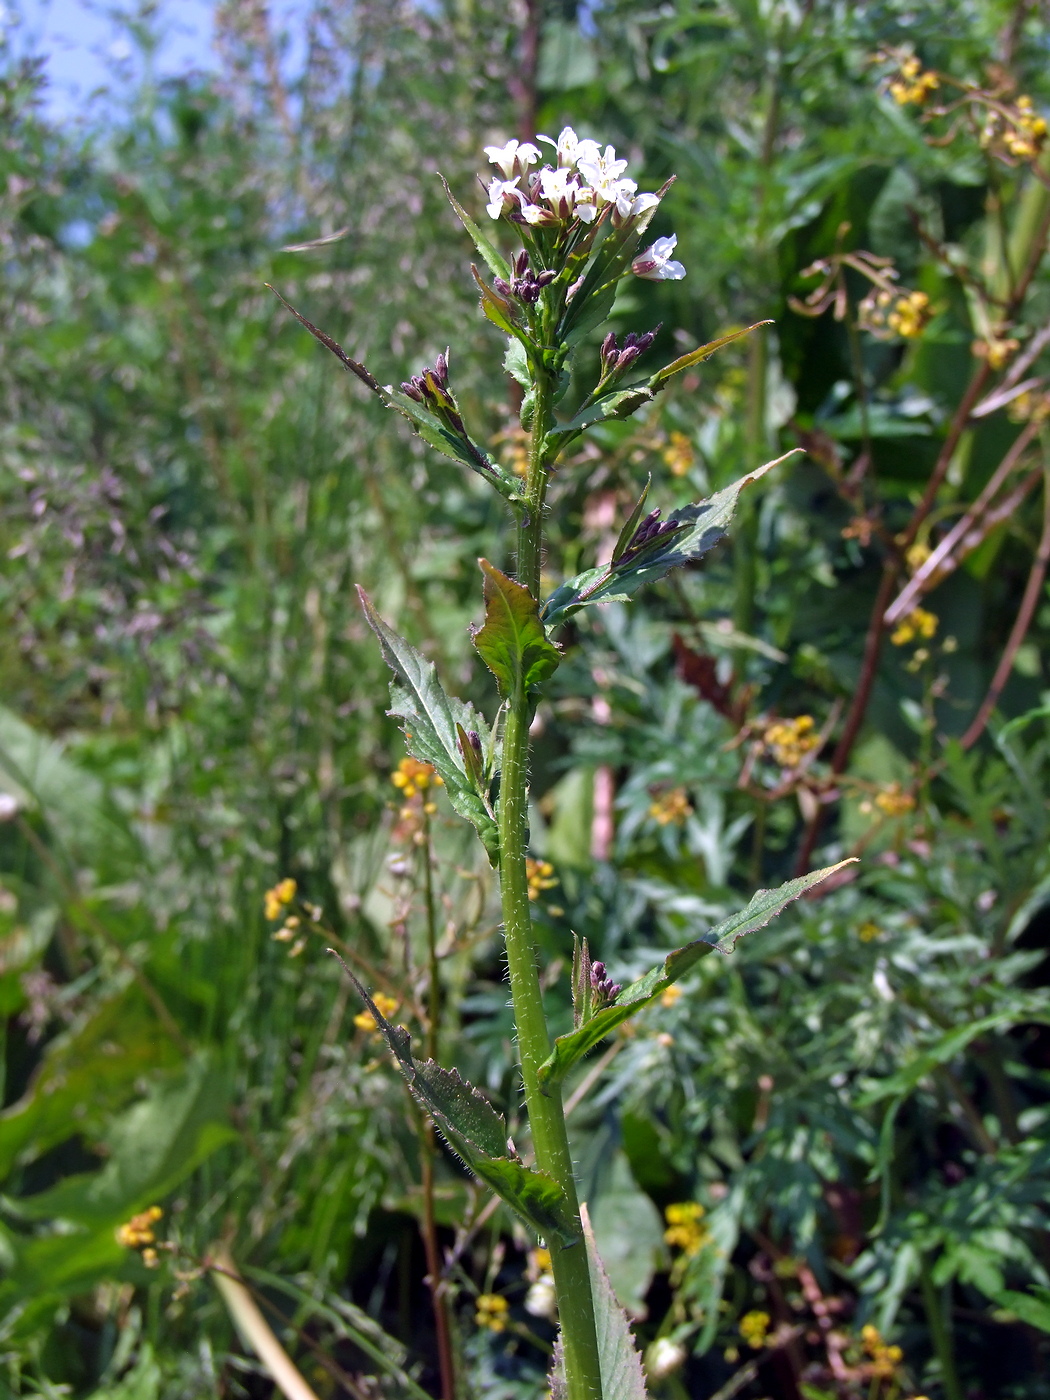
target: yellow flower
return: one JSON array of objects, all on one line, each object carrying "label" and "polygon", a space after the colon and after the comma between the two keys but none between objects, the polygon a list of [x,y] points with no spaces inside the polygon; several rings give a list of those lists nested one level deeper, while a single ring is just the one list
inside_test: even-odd
[{"label": "yellow flower", "polygon": [[282,917],[284,908],[291,903],[295,896],[297,889],[296,880],[286,877],[265,893],[264,900],[264,909],[266,920],[272,921]]},{"label": "yellow flower", "polygon": [[676,787],[656,797],[649,807],[648,816],[662,826],[672,823],[681,825],[694,811],[684,787]]},{"label": "yellow flower", "polygon": [[673,984],[665,989],[660,997],[661,1005],[666,1008],[672,1008],[682,996],[682,989],[678,984]]},{"label": "yellow flower", "polygon": [[871,921],[866,921],[858,928],[858,936],[861,941],[866,943],[871,941],[878,937],[880,930],[878,925]]},{"label": "yellow flower", "polygon": [[803,756],[820,745],[820,737],[814,732],[815,722],[811,715],[803,715],[793,719],[776,721],[767,727],[762,740],[764,747],[782,767],[793,768],[798,766]]},{"label": "yellow flower", "polygon": [[921,61],[913,54],[901,60],[898,77],[889,83],[889,92],[899,105],[923,105],[930,95],[939,88],[939,79],[936,73],[930,70],[923,71]]},{"label": "yellow flower", "polygon": [[938,625],[938,619],[936,615],[918,606],[900,621],[890,640],[894,646],[903,646],[919,637],[929,640],[934,636]]},{"label": "yellow flower", "polygon": [[684,1202],[668,1205],[664,1211],[667,1227],[664,1232],[664,1240],[670,1246],[680,1248],[688,1256],[696,1255],[709,1237],[709,1232],[701,1223],[705,1211],[703,1206],[696,1202]]},{"label": "yellow flower", "polygon": [[690,439],[685,433],[675,430],[670,433],[668,445],[662,451],[662,458],[673,476],[681,477],[688,473],[695,460],[695,453]]},{"label": "yellow flower", "polygon": [[538,900],[542,892],[557,886],[559,882],[554,876],[554,867],[549,861],[527,858],[526,863],[526,869],[529,899],[533,901]]},{"label": "yellow flower", "polygon": [[749,1312],[740,1320],[739,1327],[740,1334],[752,1349],[758,1350],[764,1347],[771,1320],[770,1315],[763,1311],[754,1310]]},{"label": "yellow flower", "polygon": [[[373,998],[374,1003],[379,1012],[385,1019],[389,1019],[398,1008],[399,1003],[395,998],[378,991]],[[359,1029],[365,1031],[377,1031],[377,1024],[370,1011],[364,1010],[353,1017],[353,1024]]]},{"label": "yellow flower", "polygon": [[412,798],[419,792],[427,790],[431,785],[438,786],[442,785],[442,780],[432,765],[407,756],[400,761],[391,776],[391,782],[407,798]]},{"label": "yellow flower", "polygon": [[971,348],[973,355],[977,358],[986,359],[990,368],[995,371],[1000,371],[1019,348],[1019,342],[1013,338],[1000,339],[993,336],[986,339],[978,339],[973,342]]},{"label": "yellow flower", "polygon": [[878,793],[874,799],[874,805],[886,815],[891,817],[902,816],[915,809],[916,801],[912,795],[903,791],[899,783],[893,782]]},{"label": "yellow flower", "polygon": [[905,554],[905,560],[910,572],[915,573],[930,557],[932,553],[931,547],[926,543],[917,541],[911,545]]},{"label": "yellow flower", "polygon": [[933,312],[927,294],[921,291],[902,291],[895,293],[883,288],[877,291],[873,289],[861,302],[858,308],[859,322],[864,329],[885,340],[895,335],[904,338],[916,338],[923,332],[932,317]]},{"label": "yellow flower", "polygon": [[155,1243],[154,1224],[162,1218],[163,1210],[158,1206],[153,1206],[135,1215],[127,1222],[119,1227],[116,1232],[118,1243],[127,1248],[141,1248]]},{"label": "yellow flower", "polygon": [[506,1299],[499,1295],[487,1294],[481,1294],[476,1301],[475,1321],[478,1326],[485,1327],[497,1333],[503,1332],[507,1325],[509,1306]]},{"label": "yellow flower", "polygon": [[862,1344],[871,1359],[871,1374],[875,1377],[888,1379],[893,1376],[897,1367],[903,1359],[903,1352],[899,1346],[886,1344],[877,1328],[871,1324],[867,1324],[861,1331]]}]

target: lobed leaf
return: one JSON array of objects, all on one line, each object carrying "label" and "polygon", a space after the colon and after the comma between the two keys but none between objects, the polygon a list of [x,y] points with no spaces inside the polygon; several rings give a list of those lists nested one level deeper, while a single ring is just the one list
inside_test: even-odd
[{"label": "lobed leaf", "polygon": [[340,957],[340,962],[388,1045],[412,1094],[432,1119],[452,1149],[475,1175],[487,1183],[518,1215],[544,1238],[557,1238],[565,1247],[576,1242],[577,1235],[565,1194],[552,1177],[524,1165],[509,1149],[505,1122],[479,1091],[459,1076],[458,1071],[445,1069],[432,1060],[418,1061],[411,1054],[411,1035],[403,1026],[395,1026],[385,1018],[359,980]]},{"label": "lobed leaf", "polygon": [[538,604],[527,588],[510,579],[483,558],[478,562],[484,575],[485,621],[481,628],[473,632],[473,644],[496,679],[500,693],[504,698],[530,689],[553,674],[561,659],[559,651],[549,640],[540,617]]},{"label": "lobed leaf", "polygon": [[665,524],[673,528],[635,551],[620,555],[616,560],[584,572],[568,580],[552,593],[544,606],[543,617],[548,626],[561,622],[583,607],[611,601],[625,601],[642,586],[659,580],[673,570],[699,558],[722,540],[733,517],[740,494],[749,485],[802,449],[796,448],[726,487],[706,500],[673,512]]},{"label": "lobed leaf", "polygon": [[474,825],[494,867],[498,864],[498,826],[479,775],[469,772],[458,739],[458,731],[488,734],[488,726],[472,705],[446,694],[437,676],[435,665],[385,624],[360,586],[358,592],[367,621],[378,638],[384,659],[397,678],[391,683],[391,714],[401,719],[409,753],[418,760],[432,764],[443,780],[452,808]]},{"label": "lobed leaf", "polygon": [[758,890],[745,909],[732,915],[700,938],[672,952],[656,967],[620,992],[613,1003],[599,1010],[578,1029],[557,1038],[552,1053],[537,1072],[541,1087],[560,1082],[577,1061],[621,1024],[646,1006],[688,971],[702,957],[713,951],[729,954],[742,936],[765,926],[789,904],[839,870],[857,859],[849,858],[834,865],[790,881],[775,890]]}]

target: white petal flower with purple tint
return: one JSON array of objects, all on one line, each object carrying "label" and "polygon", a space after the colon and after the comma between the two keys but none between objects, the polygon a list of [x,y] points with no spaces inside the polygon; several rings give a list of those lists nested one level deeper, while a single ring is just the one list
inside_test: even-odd
[{"label": "white petal flower with purple tint", "polygon": [[677,235],[672,235],[658,239],[647,249],[636,257],[632,264],[632,273],[645,280],[680,280],[686,276],[686,270],[683,264],[671,258],[677,243]]},{"label": "white petal flower with purple tint", "polygon": [[484,147],[486,155],[491,163],[497,166],[503,175],[505,180],[509,180],[512,176],[524,174],[533,165],[538,164],[541,158],[541,153],[537,147],[531,143],[520,143],[514,138],[501,147],[493,145]]},{"label": "white petal flower with purple tint", "polygon": [[607,193],[620,179],[628,164],[627,159],[617,159],[614,146],[607,145],[603,155],[599,155],[592,159],[577,159],[577,168],[584,177],[607,202],[613,202],[614,197]]},{"label": "white petal flower with purple tint", "polygon": [[557,153],[559,167],[569,170],[575,168],[580,160],[597,161],[600,157],[600,148],[595,141],[588,139],[579,140],[573,128],[565,126],[556,141],[550,137],[541,134],[537,139],[555,148]]},{"label": "white petal flower with purple tint", "polygon": [[488,186],[488,199],[487,211],[493,219],[499,219],[504,212],[508,210],[516,204],[520,205],[525,197],[517,187],[518,176],[508,180],[493,179]]}]

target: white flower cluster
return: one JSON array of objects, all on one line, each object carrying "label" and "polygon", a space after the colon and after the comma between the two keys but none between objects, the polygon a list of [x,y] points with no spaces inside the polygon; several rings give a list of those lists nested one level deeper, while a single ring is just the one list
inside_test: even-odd
[{"label": "white flower cluster", "polygon": [[[616,224],[651,210],[660,202],[658,194],[637,192],[637,182],[623,176],[629,162],[618,158],[611,144],[603,152],[596,141],[578,138],[572,127],[565,127],[557,139],[542,135],[537,138],[556,150],[557,168],[545,164],[531,176],[529,172],[541,163],[542,153],[534,144],[513,139],[503,146],[487,146],[484,153],[501,174],[488,183],[488,213],[494,220],[506,216],[517,222],[539,227],[561,225],[575,220],[591,225],[608,206]],[[676,239],[661,239],[635,261],[635,274],[653,280],[677,280],[685,276],[685,267],[668,257]]]}]

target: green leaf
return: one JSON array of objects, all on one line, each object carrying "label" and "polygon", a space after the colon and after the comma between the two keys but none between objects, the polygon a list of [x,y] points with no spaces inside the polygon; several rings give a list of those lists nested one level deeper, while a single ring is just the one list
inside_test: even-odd
[{"label": "green leaf", "polygon": [[649,382],[650,389],[655,391],[663,387],[671,377],[710,358],[716,351],[748,334],[761,326],[773,324],[769,319],[731,332],[684,355],[662,368],[653,375]]},{"label": "green leaf", "polygon": [[532,388],[532,376],[527,356],[523,345],[517,338],[510,338],[504,360],[504,368],[518,383],[526,392]]},{"label": "green leaf", "polygon": [[108,1161],[100,1170],[66,1177],[53,1187],[17,1202],[17,1210],[25,1218],[39,1220],[58,1218],[84,1225],[115,1225],[166,1196],[219,1147],[238,1138],[228,1118],[229,1088],[226,1078],[199,1055],[174,1081],[157,1086],[147,1098],[135,1105],[111,1126],[105,1138]]},{"label": "green leaf", "polygon": [[585,428],[601,421],[625,419],[647,403],[652,402],[654,395],[647,386],[642,385],[619,390],[606,396],[578,414],[566,424],[559,425],[552,436],[556,444],[563,436],[576,435]]},{"label": "green leaf", "polygon": [[591,1049],[620,1025],[647,1005],[687,972],[702,957],[714,950],[728,955],[742,936],[765,926],[793,901],[857,858],[850,858],[834,865],[790,881],[775,890],[758,890],[745,909],[731,916],[702,937],[670,953],[656,968],[622,990],[612,1004],[599,1010],[577,1030],[557,1038],[550,1056],[539,1069],[538,1076],[541,1087],[560,1082],[568,1071]]},{"label": "green leaf", "polygon": [[652,478],[650,473],[633,510],[621,529],[612,553],[612,562],[616,564],[629,543],[640,520],[651,485]]},{"label": "green leaf", "polygon": [[1050,1289],[1039,1285],[1032,1285],[1027,1293],[1010,1290],[1002,1290],[995,1295],[994,1301],[1027,1324],[1050,1334]]},{"label": "green leaf", "polygon": [[481,277],[476,266],[471,263],[471,272],[480,293],[482,310],[487,318],[500,329],[510,335],[517,335],[517,331],[507,302],[496,293],[494,289],[488,286]]},{"label": "green leaf", "polygon": [[467,768],[458,740],[458,729],[489,735],[489,728],[473,706],[445,693],[432,662],[385,624],[362,589],[357,588],[366,618],[379,640],[384,659],[397,679],[391,683],[391,714],[401,719],[409,753],[419,760],[433,765],[442,779],[454,810],[474,825],[494,867],[498,864],[498,827],[483,786]]},{"label": "green leaf", "polygon": [[674,569],[699,558],[722,540],[731,521],[741,492],[749,485],[802,449],[796,448],[735,482],[706,500],[673,512],[665,523],[676,528],[652,539],[649,543],[606,564],[584,572],[568,580],[552,593],[544,606],[543,617],[548,626],[561,622],[583,607],[611,601],[625,601],[643,585],[660,580]]},{"label": "green leaf", "polygon": [[472,1085],[461,1079],[457,1071],[444,1069],[433,1061],[418,1061],[412,1056],[410,1032],[387,1021],[347,964],[340,960],[350,980],[383,1035],[410,1090],[465,1165],[496,1192],[524,1220],[543,1237],[555,1237],[568,1247],[578,1238],[562,1188],[544,1173],[528,1168],[510,1152],[504,1120]]},{"label": "green leaf", "polygon": [[511,580],[483,558],[478,561],[484,575],[485,621],[481,628],[473,632],[473,644],[496,678],[501,696],[505,697],[530,689],[553,674],[561,659],[559,651],[548,639],[539,615],[538,604],[527,588]]},{"label": "green leaf", "polygon": [[456,199],[444,177],[440,177],[448,199],[461,223],[470,236],[477,250],[493,274],[507,281],[511,280],[511,269],[509,264]]},{"label": "green leaf", "polygon": [[627,1317],[617,1300],[598,1253],[586,1205],[581,1205],[581,1218],[590,1274],[602,1385],[602,1400],[646,1400],[646,1389],[641,1357],[636,1348]]},{"label": "green leaf", "polygon": [[521,483],[504,472],[468,437],[459,435],[445,426],[425,408],[403,393],[392,389],[383,393],[384,400],[411,422],[416,433],[425,441],[446,456],[471,468],[509,500],[520,498]]},{"label": "green leaf", "polygon": [[882,1080],[854,1100],[859,1107],[866,1107],[891,1097],[903,1098],[913,1091],[936,1067],[950,1062],[975,1039],[991,1030],[1027,1021],[1045,1024],[1050,1023],[1050,1017],[1035,1006],[1021,1005],[990,1015],[948,1031],[896,1073]]}]

